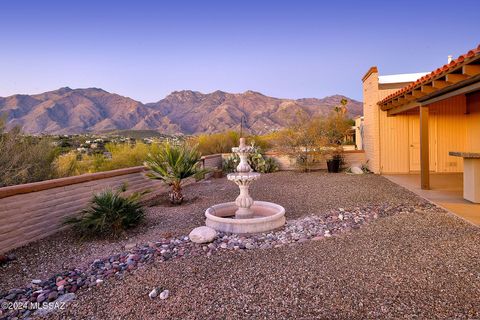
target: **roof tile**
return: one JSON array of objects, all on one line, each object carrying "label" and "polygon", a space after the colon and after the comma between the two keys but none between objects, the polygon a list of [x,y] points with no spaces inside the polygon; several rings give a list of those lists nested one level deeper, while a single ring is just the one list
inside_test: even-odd
[{"label": "roof tile", "polygon": [[480,54],[480,43],[476,48],[471,50],[448,63],[441,67],[422,77],[418,79],[414,82],[388,96],[379,102],[379,104],[383,104],[407,91],[409,91],[418,85],[422,84],[428,81],[432,80],[432,78],[457,66],[465,61],[465,59],[470,59]]}]

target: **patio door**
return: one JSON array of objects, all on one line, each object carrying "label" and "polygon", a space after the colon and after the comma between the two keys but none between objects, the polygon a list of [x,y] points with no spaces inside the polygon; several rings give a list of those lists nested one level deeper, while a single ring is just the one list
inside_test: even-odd
[{"label": "patio door", "polygon": [[[420,172],[420,127],[419,114],[414,115],[409,115],[409,149],[410,171],[413,172]],[[437,171],[437,124],[436,117],[434,113],[430,112],[429,119],[429,155],[430,171]]]}]

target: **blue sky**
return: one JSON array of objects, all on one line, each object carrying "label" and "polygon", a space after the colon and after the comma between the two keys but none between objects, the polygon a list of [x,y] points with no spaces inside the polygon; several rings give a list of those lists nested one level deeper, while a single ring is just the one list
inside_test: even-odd
[{"label": "blue sky", "polygon": [[258,91],[268,95],[287,98],[318,97],[335,94],[342,94],[361,100],[361,78],[371,65],[377,65],[381,74],[430,71],[445,63],[448,54],[459,55],[480,44],[480,4],[478,0],[434,1],[229,1],[28,1],[0,1],[0,97],[18,93],[37,93],[67,86],[74,88],[87,87],[98,87],[145,102],[157,101],[172,91],[187,89],[209,92],[219,89],[230,92]]}]

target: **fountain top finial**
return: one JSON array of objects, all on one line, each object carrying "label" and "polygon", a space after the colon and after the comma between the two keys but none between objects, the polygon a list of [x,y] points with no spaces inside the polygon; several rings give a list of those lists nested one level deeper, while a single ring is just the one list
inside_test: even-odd
[{"label": "fountain top finial", "polygon": [[242,148],[246,147],[246,140],[243,136],[242,138],[241,136],[240,141],[239,147]]}]

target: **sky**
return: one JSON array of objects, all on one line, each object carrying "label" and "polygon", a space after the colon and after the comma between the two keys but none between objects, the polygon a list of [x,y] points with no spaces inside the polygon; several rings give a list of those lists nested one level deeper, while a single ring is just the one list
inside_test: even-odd
[{"label": "sky", "polygon": [[212,1],[106,1],[45,1],[0,0],[0,97],[19,93],[30,94],[53,90],[67,86],[73,88],[97,87],[144,102],[156,102],[175,90],[194,90],[206,93],[218,90],[237,93],[252,90],[271,96],[285,98],[322,97],[335,94],[341,94],[362,101],[361,78],[371,66],[377,65],[381,75],[431,71],[446,63],[449,53],[457,57],[480,44],[480,4],[479,0],[421,1],[301,1],[234,0]]}]

